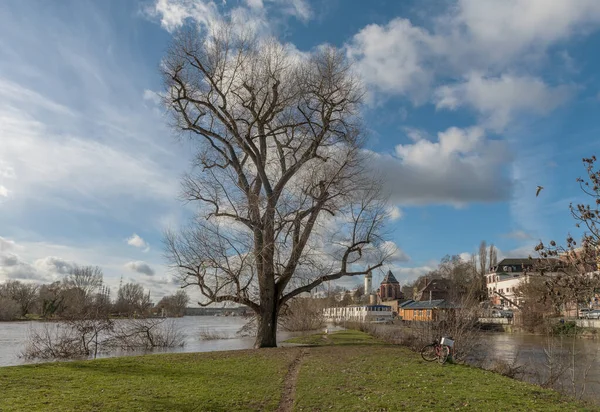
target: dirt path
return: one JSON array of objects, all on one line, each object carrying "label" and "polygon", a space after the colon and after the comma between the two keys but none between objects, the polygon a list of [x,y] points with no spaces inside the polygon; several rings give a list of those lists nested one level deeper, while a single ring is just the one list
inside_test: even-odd
[{"label": "dirt path", "polygon": [[284,387],[280,403],[276,412],[292,412],[296,389],[296,384],[302,361],[308,353],[308,349],[301,349],[291,363],[284,381]]}]

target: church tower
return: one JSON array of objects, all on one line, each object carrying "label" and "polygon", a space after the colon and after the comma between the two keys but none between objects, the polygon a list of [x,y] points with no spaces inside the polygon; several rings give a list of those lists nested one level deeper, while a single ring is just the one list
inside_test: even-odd
[{"label": "church tower", "polygon": [[366,295],[370,295],[372,291],[372,276],[371,272],[369,272],[365,275],[364,284],[364,294]]},{"label": "church tower", "polygon": [[378,293],[380,301],[384,302],[384,301],[401,299],[403,297],[402,294],[400,284],[390,270],[387,274],[384,278],[379,288]]}]

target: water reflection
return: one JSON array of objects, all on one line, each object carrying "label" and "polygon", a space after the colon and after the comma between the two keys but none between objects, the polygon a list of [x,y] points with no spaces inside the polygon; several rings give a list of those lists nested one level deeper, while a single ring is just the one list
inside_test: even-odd
[{"label": "water reflection", "polygon": [[523,379],[538,384],[547,383],[556,380],[551,386],[563,392],[582,397],[591,400],[600,401],[600,343],[596,340],[583,338],[561,337],[553,337],[519,334],[490,333],[484,337],[485,344],[483,350],[483,367],[490,367],[498,360],[520,367],[524,374]]}]

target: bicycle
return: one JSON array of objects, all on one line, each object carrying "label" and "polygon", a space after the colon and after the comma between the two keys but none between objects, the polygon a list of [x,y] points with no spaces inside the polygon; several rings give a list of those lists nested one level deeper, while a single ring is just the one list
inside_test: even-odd
[{"label": "bicycle", "polygon": [[451,338],[447,337],[442,337],[439,342],[435,340],[430,344],[423,347],[420,352],[422,357],[425,361],[431,362],[437,360],[440,364],[444,364],[447,360],[451,353],[451,349],[453,346],[454,342]]}]

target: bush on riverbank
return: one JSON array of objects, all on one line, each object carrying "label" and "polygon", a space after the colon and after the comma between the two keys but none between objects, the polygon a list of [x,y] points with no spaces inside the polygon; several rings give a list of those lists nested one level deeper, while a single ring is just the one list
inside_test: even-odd
[{"label": "bush on riverbank", "polygon": [[459,365],[443,365],[424,362],[419,355],[401,347],[386,344],[356,330],[327,334],[327,346],[220,352],[158,355],[0,368],[0,411],[40,410],[92,410],[183,411],[188,410],[275,411],[282,399],[290,396],[294,410],[365,411],[406,410],[542,410],[550,411],[586,410],[583,404],[566,401],[556,392],[513,380],[482,370]]},{"label": "bush on riverbank", "polygon": [[573,336],[579,335],[583,332],[584,328],[577,326],[576,322],[571,321],[562,322],[558,322],[552,325],[551,332],[552,335]]}]

